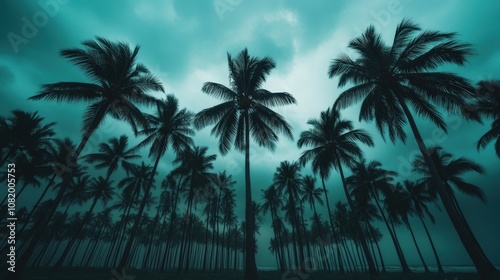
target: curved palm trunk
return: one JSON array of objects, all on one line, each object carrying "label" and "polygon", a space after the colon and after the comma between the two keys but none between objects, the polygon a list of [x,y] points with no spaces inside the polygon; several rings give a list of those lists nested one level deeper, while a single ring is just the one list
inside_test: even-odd
[{"label": "curved palm trunk", "polygon": [[421,259],[422,264],[426,273],[428,273],[430,272],[421,253],[420,249],[416,240],[414,233],[408,220],[404,218],[404,222],[411,234],[412,238],[413,241],[420,259]]},{"label": "curved palm trunk", "polygon": [[132,228],[127,242],[120,262],[119,262],[117,271],[121,271],[127,264],[128,259],[131,251],[134,240],[143,214],[147,199],[146,199],[149,195],[150,191],[160,159],[160,155],[156,159],[150,178],[145,191],[143,199],[139,208],[139,210],[133,226]]},{"label": "curved palm trunk", "polygon": [[[370,279],[376,279],[378,274],[373,260],[368,247],[365,236],[359,223],[359,219],[357,217],[355,222],[354,222],[356,229],[359,233],[361,246],[367,262],[368,264]],[[346,196],[350,207],[350,209],[354,209],[353,207],[353,203],[348,191],[342,167],[340,163],[340,161],[337,156],[337,162],[339,162],[339,171],[343,185],[345,193]],[[356,212],[354,216],[357,216]]]},{"label": "curved palm trunk", "polygon": [[444,273],[444,270],[442,266],[441,262],[439,258],[435,247],[431,237],[429,233],[428,229],[421,215],[419,213],[418,216],[424,228],[432,248],[434,254],[436,259],[436,263],[438,268],[438,273]]},{"label": "curved palm trunk", "polygon": [[72,238],[68,243],[65,249],[59,259],[53,267],[58,268],[62,267],[63,263],[74,244],[77,241],[80,234],[84,232],[94,208],[97,203],[100,197],[96,196],[89,210],[82,223],[81,227],[77,230],[75,234]]},{"label": "curved palm trunk", "polygon": [[[313,201],[312,205],[314,216],[314,217],[316,221],[318,233],[321,237],[320,238],[320,241],[322,237],[320,225],[320,221],[318,216],[314,202]],[[324,248],[325,247],[321,247],[322,250],[320,250],[321,258],[323,267],[326,271],[327,267],[326,258],[326,254]],[[328,266],[328,270],[330,270],[329,265]]]},{"label": "curved palm trunk", "polygon": [[396,235],[391,228],[383,210],[380,204],[377,196],[373,190],[373,187],[369,187],[376,203],[378,209],[390,234],[392,240],[395,247],[396,252],[401,265],[402,269],[403,272],[407,273],[411,272],[411,271],[407,263],[398,241],[396,237]]},{"label": "curved palm trunk", "polygon": [[244,111],[245,131],[245,216],[246,224],[245,231],[246,235],[245,242],[245,263],[244,280],[260,280],[258,273],[255,258],[255,238],[254,234],[255,222],[255,214],[253,213],[252,196],[251,190],[250,171],[250,140],[249,121],[248,110]]},{"label": "curved palm trunk", "polygon": [[340,242],[334,227],[333,218],[332,220],[331,210],[329,202],[326,188],[323,175],[321,176],[323,191],[325,195],[325,199],[327,207],[330,224],[334,239],[334,242],[336,242],[337,256],[339,270],[341,274],[345,273],[343,265],[342,258],[339,246],[340,246]]},{"label": "curved palm trunk", "polygon": [[474,235],[466,226],[452,200],[443,182],[426,146],[425,145],[411,113],[405,103],[399,95],[397,95],[400,104],[404,111],[416,140],[417,144],[424,159],[430,171],[432,183],[438,191],[440,197],[446,211],[469,256],[473,262],[478,272],[483,280],[491,279],[491,276],[497,271],[491,263],[489,259],[485,256],[480,246],[475,239]]}]

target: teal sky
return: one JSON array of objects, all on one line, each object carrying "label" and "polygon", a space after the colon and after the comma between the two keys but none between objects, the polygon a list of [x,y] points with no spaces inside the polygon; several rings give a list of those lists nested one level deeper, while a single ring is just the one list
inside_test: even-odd
[{"label": "teal sky", "polygon": [[[251,145],[251,173],[254,198],[259,201],[262,189],[271,185],[272,175],[281,160],[297,160],[300,155],[295,143],[301,131],[308,129],[307,120],[318,117],[320,112],[331,106],[340,92],[336,79],[328,79],[327,72],[330,61],[342,52],[353,53],[346,48],[349,41],[372,23],[387,41],[391,40],[398,22],[405,18],[411,18],[423,28],[448,32],[458,32],[460,40],[473,44],[476,53],[464,68],[452,67],[445,70],[453,71],[475,82],[484,79],[500,78],[500,37],[497,29],[500,24],[500,1],[445,1],[379,0],[374,1],[282,0],[271,1],[257,0],[181,0],[149,1],[144,0],[102,1],[53,0],[29,1],[5,0],[0,5],[1,24],[0,29],[0,115],[7,115],[13,109],[36,110],[49,121],[56,121],[57,137],[71,137],[75,142],[79,141],[82,115],[86,104],[67,104],[26,100],[39,90],[41,84],[63,81],[87,81],[80,69],[58,56],[62,48],[79,47],[81,42],[98,36],[142,46],[137,60],[146,64],[163,82],[166,93],[174,93],[180,100],[181,106],[196,112],[219,102],[201,92],[202,83],[210,81],[228,84],[226,52],[235,55],[246,46],[252,56],[270,56],[275,59],[277,66],[263,87],[271,91],[287,91],[297,99],[298,105],[275,109],[293,126],[294,142],[281,138],[274,152]],[[483,188],[488,198],[488,205],[459,194],[459,200],[477,238],[494,264],[500,265],[500,188],[500,159],[495,157],[492,144],[478,153],[475,147],[477,140],[488,128],[491,120],[484,119],[485,125],[470,123],[445,113],[449,134],[442,137],[428,121],[419,120],[419,127],[428,144],[439,144],[456,156],[466,156],[485,166],[486,174],[469,176],[470,181]],[[407,167],[418,146],[410,138],[406,144],[384,142],[372,123],[358,123],[358,106],[342,111],[342,117],[355,121],[356,126],[367,129],[377,142],[375,148],[363,147],[367,160],[381,160],[385,168],[400,172],[402,178],[414,178]],[[467,264],[471,263],[446,215],[436,209],[437,223],[430,229],[444,264]],[[210,135],[210,127],[198,132],[195,138],[196,145],[208,146],[210,153],[218,154],[215,171],[227,170],[237,181],[238,206],[237,213],[240,219],[244,216],[243,207],[243,155],[235,150],[222,158],[217,151],[217,139]],[[108,120],[96,133],[84,153],[95,151],[100,142],[122,134],[132,135],[126,123]],[[267,249],[272,232],[268,218],[258,238],[258,266],[265,266],[274,261]],[[327,181],[331,203],[345,199],[337,172]],[[420,264],[406,229],[400,228],[400,240],[406,244],[403,249],[410,264]],[[398,261],[387,235],[382,243],[387,262],[394,265]],[[163,176],[172,169],[173,154],[168,152],[160,164],[159,171]],[[423,235],[419,235],[427,262],[433,263],[431,251]],[[35,30],[28,27],[26,21],[39,24]],[[416,232],[424,231],[415,222]],[[307,167],[303,174],[311,173]]]}]

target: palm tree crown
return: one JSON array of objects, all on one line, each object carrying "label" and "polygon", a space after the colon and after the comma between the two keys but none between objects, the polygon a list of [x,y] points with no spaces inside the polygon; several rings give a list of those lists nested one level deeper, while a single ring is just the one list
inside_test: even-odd
[{"label": "palm tree crown", "polygon": [[[434,105],[439,105],[452,112],[463,113],[467,105],[465,101],[473,97],[474,89],[470,84],[468,80],[451,73],[434,71],[436,68],[446,63],[462,65],[466,62],[467,56],[471,54],[472,50],[469,44],[461,43],[455,40],[456,33],[443,33],[435,31],[421,31],[420,27],[409,20],[403,20],[397,27],[392,46],[387,45],[383,42],[380,34],[376,32],[373,26],[368,27],[364,34],[350,42],[349,47],[355,50],[360,56],[355,60],[344,54],[332,61],[328,71],[329,77],[339,76],[338,86],[342,87],[350,83],[354,85],[340,94],[335,103],[335,108],[345,108],[362,100],[359,118],[366,121],[375,119],[376,125],[383,137],[387,131],[392,142],[399,138],[405,142],[406,134],[403,128],[407,120],[407,106],[410,105],[418,115],[427,117],[442,129],[446,131],[446,125],[441,114]],[[466,115],[477,120],[477,115],[470,113]]]},{"label": "palm tree crown", "polygon": [[234,60],[230,54],[227,55],[230,80],[230,88],[215,82],[206,82],[202,88],[203,93],[222,99],[223,103],[203,110],[196,115],[194,124],[198,129],[212,124],[216,124],[211,132],[219,138],[219,150],[224,155],[230,150],[233,144],[239,150],[244,150],[246,144],[245,133],[247,123],[244,118],[248,118],[248,128],[253,138],[259,145],[273,149],[278,138],[276,131],[280,132],[291,139],[293,138],[290,126],[281,115],[269,109],[270,106],[282,106],[296,103],[296,99],[286,92],[272,92],[261,88],[271,70],[275,68],[275,63],[270,57],[258,58],[249,56],[247,49],[244,49]]}]

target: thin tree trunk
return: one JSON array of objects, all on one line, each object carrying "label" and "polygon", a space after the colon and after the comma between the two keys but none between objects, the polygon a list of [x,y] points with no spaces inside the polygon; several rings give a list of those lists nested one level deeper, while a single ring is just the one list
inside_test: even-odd
[{"label": "thin tree trunk", "polygon": [[435,247],[431,237],[429,233],[428,229],[421,215],[419,213],[418,216],[423,225],[432,248],[434,254],[436,259],[436,263],[438,268],[438,273],[444,273],[444,270],[442,266],[441,262],[439,258]]},{"label": "thin tree trunk", "polygon": [[428,273],[430,272],[421,253],[420,249],[417,242],[410,224],[409,221],[405,220],[405,223],[408,228],[410,232],[414,243],[418,254],[420,258],[424,268],[425,272]]},{"label": "thin tree trunk", "polygon": [[[356,218],[356,220],[354,223],[356,226],[356,231],[358,231],[359,232],[360,240],[361,245],[368,264],[369,269],[370,279],[376,279],[377,277],[377,272],[372,258],[367,245],[365,236],[363,232],[359,223],[359,219]],[[337,161],[339,164],[338,169],[339,167],[339,172],[341,176],[341,178],[346,196],[351,210],[354,209],[352,200],[348,191],[342,167],[340,163],[342,161],[340,161],[337,156]],[[355,217],[358,215],[354,212],[355,213]]]},{"label": "thin tree trunk", "polygon": [[334,225],[332,217],[331,210],[329,202],[326,188],[325,183],[325,179],[322,175],[321,177],[323,189],[325,195],[325,199],[327,207],[330,224],[332,232],[334,239],[334,243],[335,241],[337,245],[336,247],[337,251],[339,272],[343,275],[345,273],[343,265],[342,260],[341,254],[339,246],[340,246],[340,242],[334,227]]},{"label": "thin tree trunk", "polygon": [[245,243],[245,261],[244,280],[259,280],[260,278],[258,274],[255,258],[255,238],[254,234],[255,222],[255,214],[253,210],[253,205],[250,175],[250,140],[249,117],[249,113],[247,109],[244,113],[245,131],[245,210],[245,215],[246,225],[245,229],[246,233]]}]

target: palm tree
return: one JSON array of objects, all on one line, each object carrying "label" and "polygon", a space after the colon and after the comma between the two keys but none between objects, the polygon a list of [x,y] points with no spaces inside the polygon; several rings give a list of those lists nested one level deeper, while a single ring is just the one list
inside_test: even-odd
[{"label": "palm tree", "polygon": [[[323,206],[323,202],[321,198],[321,194],[325,191],[324,190],[316,187],[316,178],[307,174],[303,179],[302,197],[301,200],[303,202],[308,202],[310,207],[313,211],[313,215],[314,223],[316,224],[319,237],[323,239],[323,234],[320,227],[321,223],[319,216],[316,210],[316,203]],[[322,256],[323,267],[326,268],[326,256],[324,253]]]},{"label": "palm tree", "polygon": [[[173,95],[168,95],[165,100],[157,101],[156,115],[147,114],[146,117],[149,127],[139,132],[138,135],[146,135],[146,139],[140,142],[137,148],[139,148],[151,145],[149,156],[155,158],[155,163],[145,190],[144,197],[148,196],[155,177],[157,168],[160,160],[170,146],[176,153],[180,153],[184,149],[190,146],[193,142],[191,136],[195,132],[190,128],[193,116],[186,108],[179,110],[179,103],[177,98]],[[143,200],[139,208],[137,217],[131,232],[118,268],[121,269],[126,266],[130,252],[139,224],[145,205],[145,200]]]},{"label": "palm tree", "polygon": [[54,122],[46,124],[43,124],[44,118],[39,116],[37,112],[31,113],[19,110],[13,110],[11,116],[7,117],[0,116],[0,131],[2,136],[1,145],[1,154],[4,155],[0,163],[1,167],[7,160],[15,157],[17,153],[21,152],[30,155],[41,149],[46,149],[50,146],[52,139],[51,137],[55,135],[53,130]]},{"label": "palm tree", "polygon": [[287,212],[288,217],[292,226],[292,235],[293,243],[297,242],[298,246],[298,259],[296,253],[294,253],[295,256],[296,266],[300,266],[301,270],[305,271],[305,258],[303,250],[304,247],[303,242],[302,231],[300,228],[301,222],[298,215],[301,210],[299,204],[300,199],[299,194],[301,191],[303,183],[303,179],[300,173],[300,165],[296,162],[282,161],[273,176],[273,185],[278,193],[287,195],[287,202],[284,208]]},{"label": "palm tree", "polygon": [[487,117],[491,117],[494,119],[491,125],[491,129],[484,134],[479,140],[477,145],[477,149],[485,148],[491,141],[495,140],[495,147],[496,155],[500,158],[500,80],[488,80],[484,81],[480,81],[478,84],[478,96],[479,96],[476,108],[479,114],[483,115]]},{"label": "palm tree", "polygon": [[[339,171],[348,203],[351,209],[353,208],[353,203],[346,184],[342,165],[352,166],[363,154],[356,141],[361,142],[369,146],[373,146],[373,141],[370,135],[365,131],[361,129],[354,129],[353,125],[351,121],[341,119],[339,111],[329,108],[325,111],[321,112],[320,119],[312,119],[307,122],[314,127],[301,133],[298,143],[298,147],[311,146],[312,148],[303,152],[299,160],[303,165],[311,160],[313,171],[321,176],[325,195],[326,195],[326,188],[324,184],[324,180],[329,177],[332,167]],[[375,277],[376,270],[365,239],[362,237],[360,241],[366,258],[368,262],[371,277]],[[332,230],[334,233],[333,221],[330,219]],[[339,268],[340,266],[340,251],[338,250]],[[326,197],[327,207],[329,208],[328,198]],[[329,217],[332,213],[329,209]],[[361,227],[358,228],[361,235]]]},{"label": "palm tree", "polygon": [[[146,94],[148,90],[164,91],[160,81],[152,75],[145,65],[136,62],[136,58],[139,51],[138,45],[132,51],[127,43],[121,42],[115,43],[97,36],[96,40],[83,41],[84,49],[75,48],[62,50],[61,55],[73,62],[84,71],[93,83],[81,82],[61,82],[43,85],[40,93],[29,98],[33,100],[49,100],[74,102],[79,101],[92,102],[85,110],[82,131],[84,136],[66,165],[73,168],[81,152],[90,138],[107,116],[128,122],[136,132],[138,126],[147,127],[148,123],[141,111],[136,105],[152,105],[157,103],[156,99]],[[18,260],[17,269],[21,271],[31,255],[40,238],[33,238],[31,244],[25,252]],[[71,170],[64,175],[63,185],[54,202],[53,207],[47,216],[49,217],[53,214],[63,195],[72,174]],[[47,223],[42,223],[41,231],[43,232]],[[16,277],[20,277],[20,273],[16,273]]]},{"label": "palm tree", "polygon": [[84,217],[82,221],[81,225],[75,232],[75,234],[68,243],[65,249],[57,262],[54,266],[60,268],[63,264],[66,259],[67,255],[72,247],[79,237],[81,238],[90,219],[93,213],[94,208],[99,200],[105,205],[114,195],[114,191],[112,186],[112,181],[109,181],[100,176],[91,180],[88,189],[87,198],[93,198],[93,201],[87,213]]},{"label": "palm tree", "polygon": [[205,83],[202,88],[202,92],[224,100],[221,104],[203,110],[196,115],[194,125],[199,129],[215,123],[215,125],[211,132],[219,138],[219,151],[224,155],[228,153],[234,143],[237,150],[245,152],[245,205],[246,235],[245,280],[259,280],[255,260],[254,236],[255,218],[251,212],[252,196],[250,178],[250,134],[259,145],[273,150],[278,137],[275,130],[292,139],[291,127],[280,114],[273,111],[268,107],[295,104],[296,100],[289,94],[285,92],[271,92],[261,88],[271,70],[276,66],[273,60],[269,57],[259,58],[250,56],[245,48],[234,60],[231,55],[227,55],[230,80],[230,87],[212,82]]},{"label": "palm tree", "polygon": [[[413,205],[411,202],[408,192],[406,192],[401,183],[397,183],[395,187],[393,187],[391,191],[386,193],[384,201],[385,207],[387,211],[391,224],[393,228],[394,235],[396,236],[395,224],[396,225],[403,223],[407,227],[410,232],[413,241],[420,259],[424,268],[425,272],[428,274],[429,270],[422,255],[414,234],[414,233],[409,221],[409,216],[413,214],[414,210]],[[403,185],[410,184],[408,180],[403,181]]]},{"label": "palm tree", "polygon": [[396,172],[386,170],[382,168],[382,164],[377,161],[371,161],[367,163],[365,159],[364,159],[354,164],[351,168],[352,174],[347,180],[354,196],[368,196],[373,199],[388,230],[394,245],[403,272],[411,272],[395,232],[391,226],[387,217],[380,203],[380,194],[387,196],[391,194],[393,186],[391,183],[397,174]]},{"label": "palm tree", "polygon": [[[461,177],[464,173],[471,172],[475,172],[480,174],[484,174],[484,169],[478,164],[464,157],[454,159],[452,154],[443,151],[442,147],[434,147],[429,147],[429,151],[434,164],[436,166],[442,180],[445,185],[447,195],[451,198],[453,210],[457,212],[462,223],[465,225],[466,229],[472,237],[472,241],[481,249],[480,253],[485,259],[486,257],[468,224],[463,212],[455,195],[453,188],[455,188],[465,194],[477,198],[483,202],[486,202],[486,198],[484,193],[481,188],[465,181]],[[431,174],[422,156],[418,155],[413,163],[414,169],[412,170],[426,176],[420,180],[428,187],[431,196],[435,196],[438,191],[431,182]]]},{"label": "palm tree", "polygon": [[342,92],[335,102],[335,108],[344,108],[363,100],[360,110],[360,120],[375,120],[377,128],[384,137],[386,130],[394,143],[397,139],[406,140],[404,125],[408,122],[415,138],[419,149],[432,175],[433,183],[436,187],[447,212],[463,244],[481,276],[486,279],[496,270],[484,255],[479,245],[473,241],[474,237],[460,218],[460,214],[456,211],[436,168],[425,145],[409,106],[420,116],[428,118],[446,132],[446,125],[441,114],[435,105],[443,106],[446,110],[457,113],[467,113],[463,115],[469,119],[480,120],[475,112],[466,110],[467,105],[466,100],[473,99],[474,91],[468,80],[451,73],[435,71],[440,66],[447,63],[463,65],[472,51],[470,45],[455,40],[456,34],[433,31],[422,31],[419,26],[405,19],[397,27],[392,46],[388,46],[383,42],[380,34],[376,32],[373,26],[368,27],[364,34],[350,42],[349,47],[355,50],[360,56],[354,60],[345,54],[332,61],[328,71],[329,77],[339,76],[339,88],[351,83],[352,87]]},{"label": "palm tree", "polygon": [[[216,175],[210,172],[213,168],[213,163],[216,159],[216,154],[207,155],[208,147],[200,147],[196,146],[192,148],[188,147],[180,153],[173,162],[174,164],[181,163],[176,171],[186,176],[183,183],[186,188],[187,196],[187,208],[184,216],[188,222],[187,222],[183,232],[183,241],[184,241],[187,233],[187,245],[186,242],[181,242],[181,252],[179,258],[178,272],[182,272],[184,256],[186,260],[185,267],[185,271],[187,272],[190,260],[189,255],[190,254],[192,230],[194,220],[191,219],[195,216],[192,210],[195,199],[202,192],[204,187],[211,183],[211,179]],[[186,257],[183,248],[188,246]]]},{"label": "palm tree", "polygon": [[98,163],[94,168],[99,169],[107,168],[106,178],[104,179],[108,180],[112,173],[116,171],[120,165],[127,171],[131,169],[131,163],[128,161],[140,158],[140,156],[134,153],[133,149],[127,149],[128,143],[128,138],[126,135],[122,135],[118,138],[114,137],[109,140],[109,144],[107,143],[103,143],[99,144],[99,153],[95,153],[89,154],[83,157],[87,163]]},{"label": "palm tree", "polygon": [[[283,246],[283,242],[282,231],[280,227],[281,223],[278,213],[283,207],[283,201],[279,193],[276,189],[272,184],[270,187],[261,191],[263,192],[262,196],[263,202],[262,206],[263,214],[270,212],[271,216],[272,224],[273,231],[275,236],[274,239],[279,245],[279,254],[284,255]],[[278,264],[282,272],[285,272],[286,266],[283,260]]]},{"label": "palm tree", "polygon": [[428,216],[432,223],[435,223],[434,217],[428,208],[426,203],[429,203],[434,201],[433,197],[429,195],[428,189],[425,184],[421,183],[417,183],[410,181],[405,181],[403,185],[408,194],[408,198],[409,198],[415,213],[416,213],[424,228],[427,236],[431,245],[434,255],[436,259],[436,263],[438,268],[438,273],[445,273],[434,245],[434,243],[431,237],[423,217]]}]

